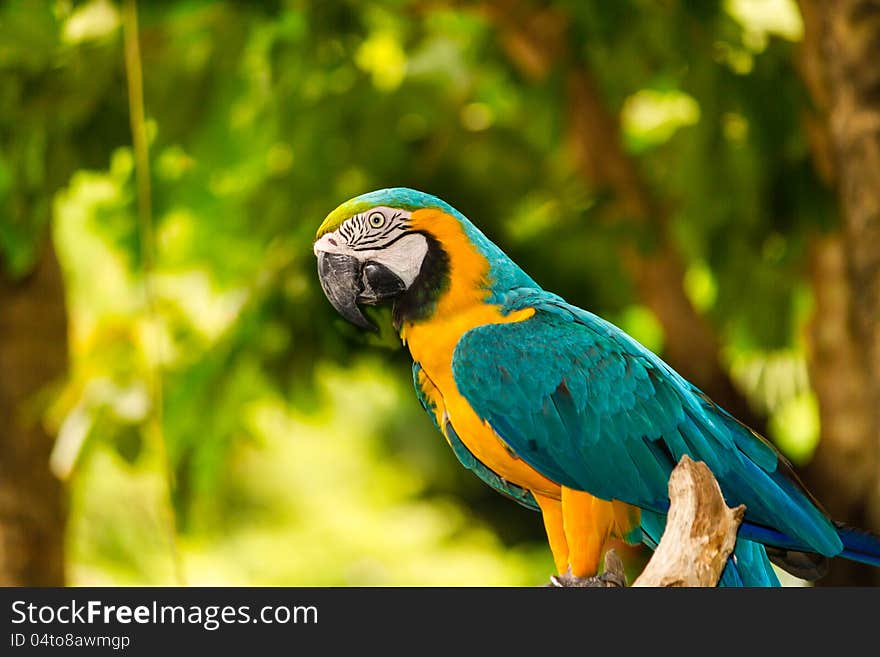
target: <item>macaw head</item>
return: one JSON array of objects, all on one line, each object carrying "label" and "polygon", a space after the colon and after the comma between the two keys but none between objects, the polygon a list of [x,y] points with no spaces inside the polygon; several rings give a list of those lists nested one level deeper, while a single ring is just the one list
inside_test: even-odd
[{"label": "macaw head", "polygon": [[429,283],[436,287],[448,273],[448,262],[436,240],[415,217],[417,213],[431,210],[450,216],[460,214],[439,198],[407,188],[391,188],[368,193],[345,202],[328,215],[318,230],[314,246],[321,286],[329,301],[344,318],[361,328],[376,329],[362,314],[358,304],[374,305],[386,300],[395,299]]},{"label": "macaw head", "polygon": [[389,188],[368,193],[345,202],[328,215],[318,230],[314,247],[321,285],[329,301],[344,318],[361,328],[376,329],[362,314],[358,304],[374,305],[386,300],[393,300],[395,327],[428,319],[440,312],[450,312],[472,303],[488,303],[503,306],[506,291],[526,287],[537,287],[536,283],[514,263],[461,213],[438,197],[407,188]]}]

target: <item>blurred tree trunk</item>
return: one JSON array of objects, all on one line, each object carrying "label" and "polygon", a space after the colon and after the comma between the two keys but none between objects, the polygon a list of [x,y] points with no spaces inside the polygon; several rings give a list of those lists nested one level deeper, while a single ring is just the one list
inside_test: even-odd
[{"label": "blurred tree trunk", "polygon": [[683,286],[686,264],[671,235],[669,211],[664,199],[658,199],[641,174],[638,163],[623,147],[618,118],[607,107],[588,67],[571,57],[566,37],[568,17],[557,8],[535,6],[516,0],[495,0],[484,3],[483,8],[498,27],[501,45],[513,63],[523,75],[534,80],[543,79],[553,66],[565,66],[567,73],[567,141],[574,154],[582,177],[589,187],[611,193],[615,201],[609,220],[628,221],[652,236],[653,249],[642,249],[633,243],[621,245],[621,258],[642,302],[654,313],[663,329],[665,338],[664,358],[685,377],[692,381],[729,412],[759,432],[766,433],[766,420],[755,412],[722,366],[719,340],[712,326],[695,308],[686,294]]},{"label": "blurred tree trunk", "polygon": [[[838,191],[843,229],[839,234],[816,239],[810,261],[816,307],[810,330],[810,375],[819,400],[823,437],[807,473],[808,483],[837,519],[880,532],[880,65],[880,4],[870,0],[841,0],[831,3],[818,0],[800,0],[806,35],[798,64],[821,117],[807,117],[807,128],[818,172]],[[822,584],[835,585],[880,584],[880,572],[837,560]]]},{"label": "blurred tree trunk", "polygon": [[41,418],[45,405],[43,394],[48,384],[55,383],[64,374],[67,364],[67,330],[63,287],[59,267],[51,244],[47,243],[40,260],[33,271],[23,279],[13,280],[4,273],[0,262],[0,421],[2,425],[0,432],[0,585],[58,586],[64,584],[63,545],[65,511],[60,482],[51,474],[48,463],[53,440],[42,426]]},{"label": "blurred tree trunk", "polygon": [[[818,398],[822,431],[821,439],[812,460],[802,473],[807,484],[834,518],[857,526],[868,527],[870,523],[865,502],[870,498],[880,464],[873,434],[873,410],[869,393],[867,375],[850,319],[852,302],[847,274],[846,257],[843,241],[839,234],[815,238],[810,252],[810,275],[814,296],[814,312],[808,328],[808,361],[811,384]],[[869,584],[876,575],[875,568],[843,560],[834,560],[829,575],[819,581],[819,585],[846,585]]]}]

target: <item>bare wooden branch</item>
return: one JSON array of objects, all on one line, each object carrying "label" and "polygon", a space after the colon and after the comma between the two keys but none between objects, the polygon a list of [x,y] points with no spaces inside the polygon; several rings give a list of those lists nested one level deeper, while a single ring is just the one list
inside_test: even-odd
[{"label": "bare wooden branch", "polygon": [[685,455],[673,471],[669,481],[670,509],[665,530],[658,547],[645,569],[632,585],[640,587],[704,587],[716,585],[729,555],[734,547],[737,531],[745,511],[742,505],[732,509],[726,505],[717,482],[708,467],[703,462],[695,462]]}]

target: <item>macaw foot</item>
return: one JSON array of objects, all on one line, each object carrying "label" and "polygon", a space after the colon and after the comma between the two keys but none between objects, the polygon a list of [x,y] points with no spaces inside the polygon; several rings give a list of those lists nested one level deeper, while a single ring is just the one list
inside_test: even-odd
[{"label": "macaw foot", "polygon": [[596,576],[583,578],[572,575],[570,570],[564,574],[551,576],[548,586],[555,587],[625,587],[626,583],[624,570],[622,562],[613,549],[606,553],[603,573]]}]

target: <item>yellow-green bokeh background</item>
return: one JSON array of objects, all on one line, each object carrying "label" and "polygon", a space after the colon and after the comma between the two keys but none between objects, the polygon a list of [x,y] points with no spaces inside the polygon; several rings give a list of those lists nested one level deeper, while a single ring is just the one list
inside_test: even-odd
[{"label": "yellow-green bokeh background", "polygon": [[[654,350],[663,350],[664,330],[636,294],[615,253],[622,240],[650,250],[653,236],[605,217],[606,195],[586,184],[567,145],[564,69],[530,80],[512,65],[496,17],[479,2],[467,7],[428,2],[139,2],[139,16],[152,201],[152,240],[138,216],[135,156],[131,144],[121,6],[109,0],[6,3],[0,11],[0,57],[6,137],[0,160],[0,200],[6,210],[0,244],[9,271],[24,276],[48,234],[63,268],[72,361],[43,420],[58,436],[51,464],[68,489],[67,566],[71,584],[164,584],[177,582],[173,562],[179,559],[185,583],[249,585],[538,584],[553,568],[538,516],[495,495],[460,468],[412,394],[408,360],[387,325],[380,336],[362,336],[335,316],[317,286],[310,240],[325,214],[347,198],[379,187],[408,185],[438,194],[464,211],[542,284],[616,322]],[[659,197],[673,200],[674,235],[688,265],[684,288],[721,337],[726,368],[756,407],[769,415],[772,436],[795,462],[808,461],[819,435],[817,406],[807,380],[802,332],[812,304],[803,269],[805,235],[832,216],[828,196],[817,189],[797,117],[806,100],[790,64],[804,27],[792,1],[631,2],[558,2],[553,7],[570,17],[570,61],[592,68],[611,114],[619,118],[625,147]],[[173,501],[168,502],[166,458],[173,476]]]}]

